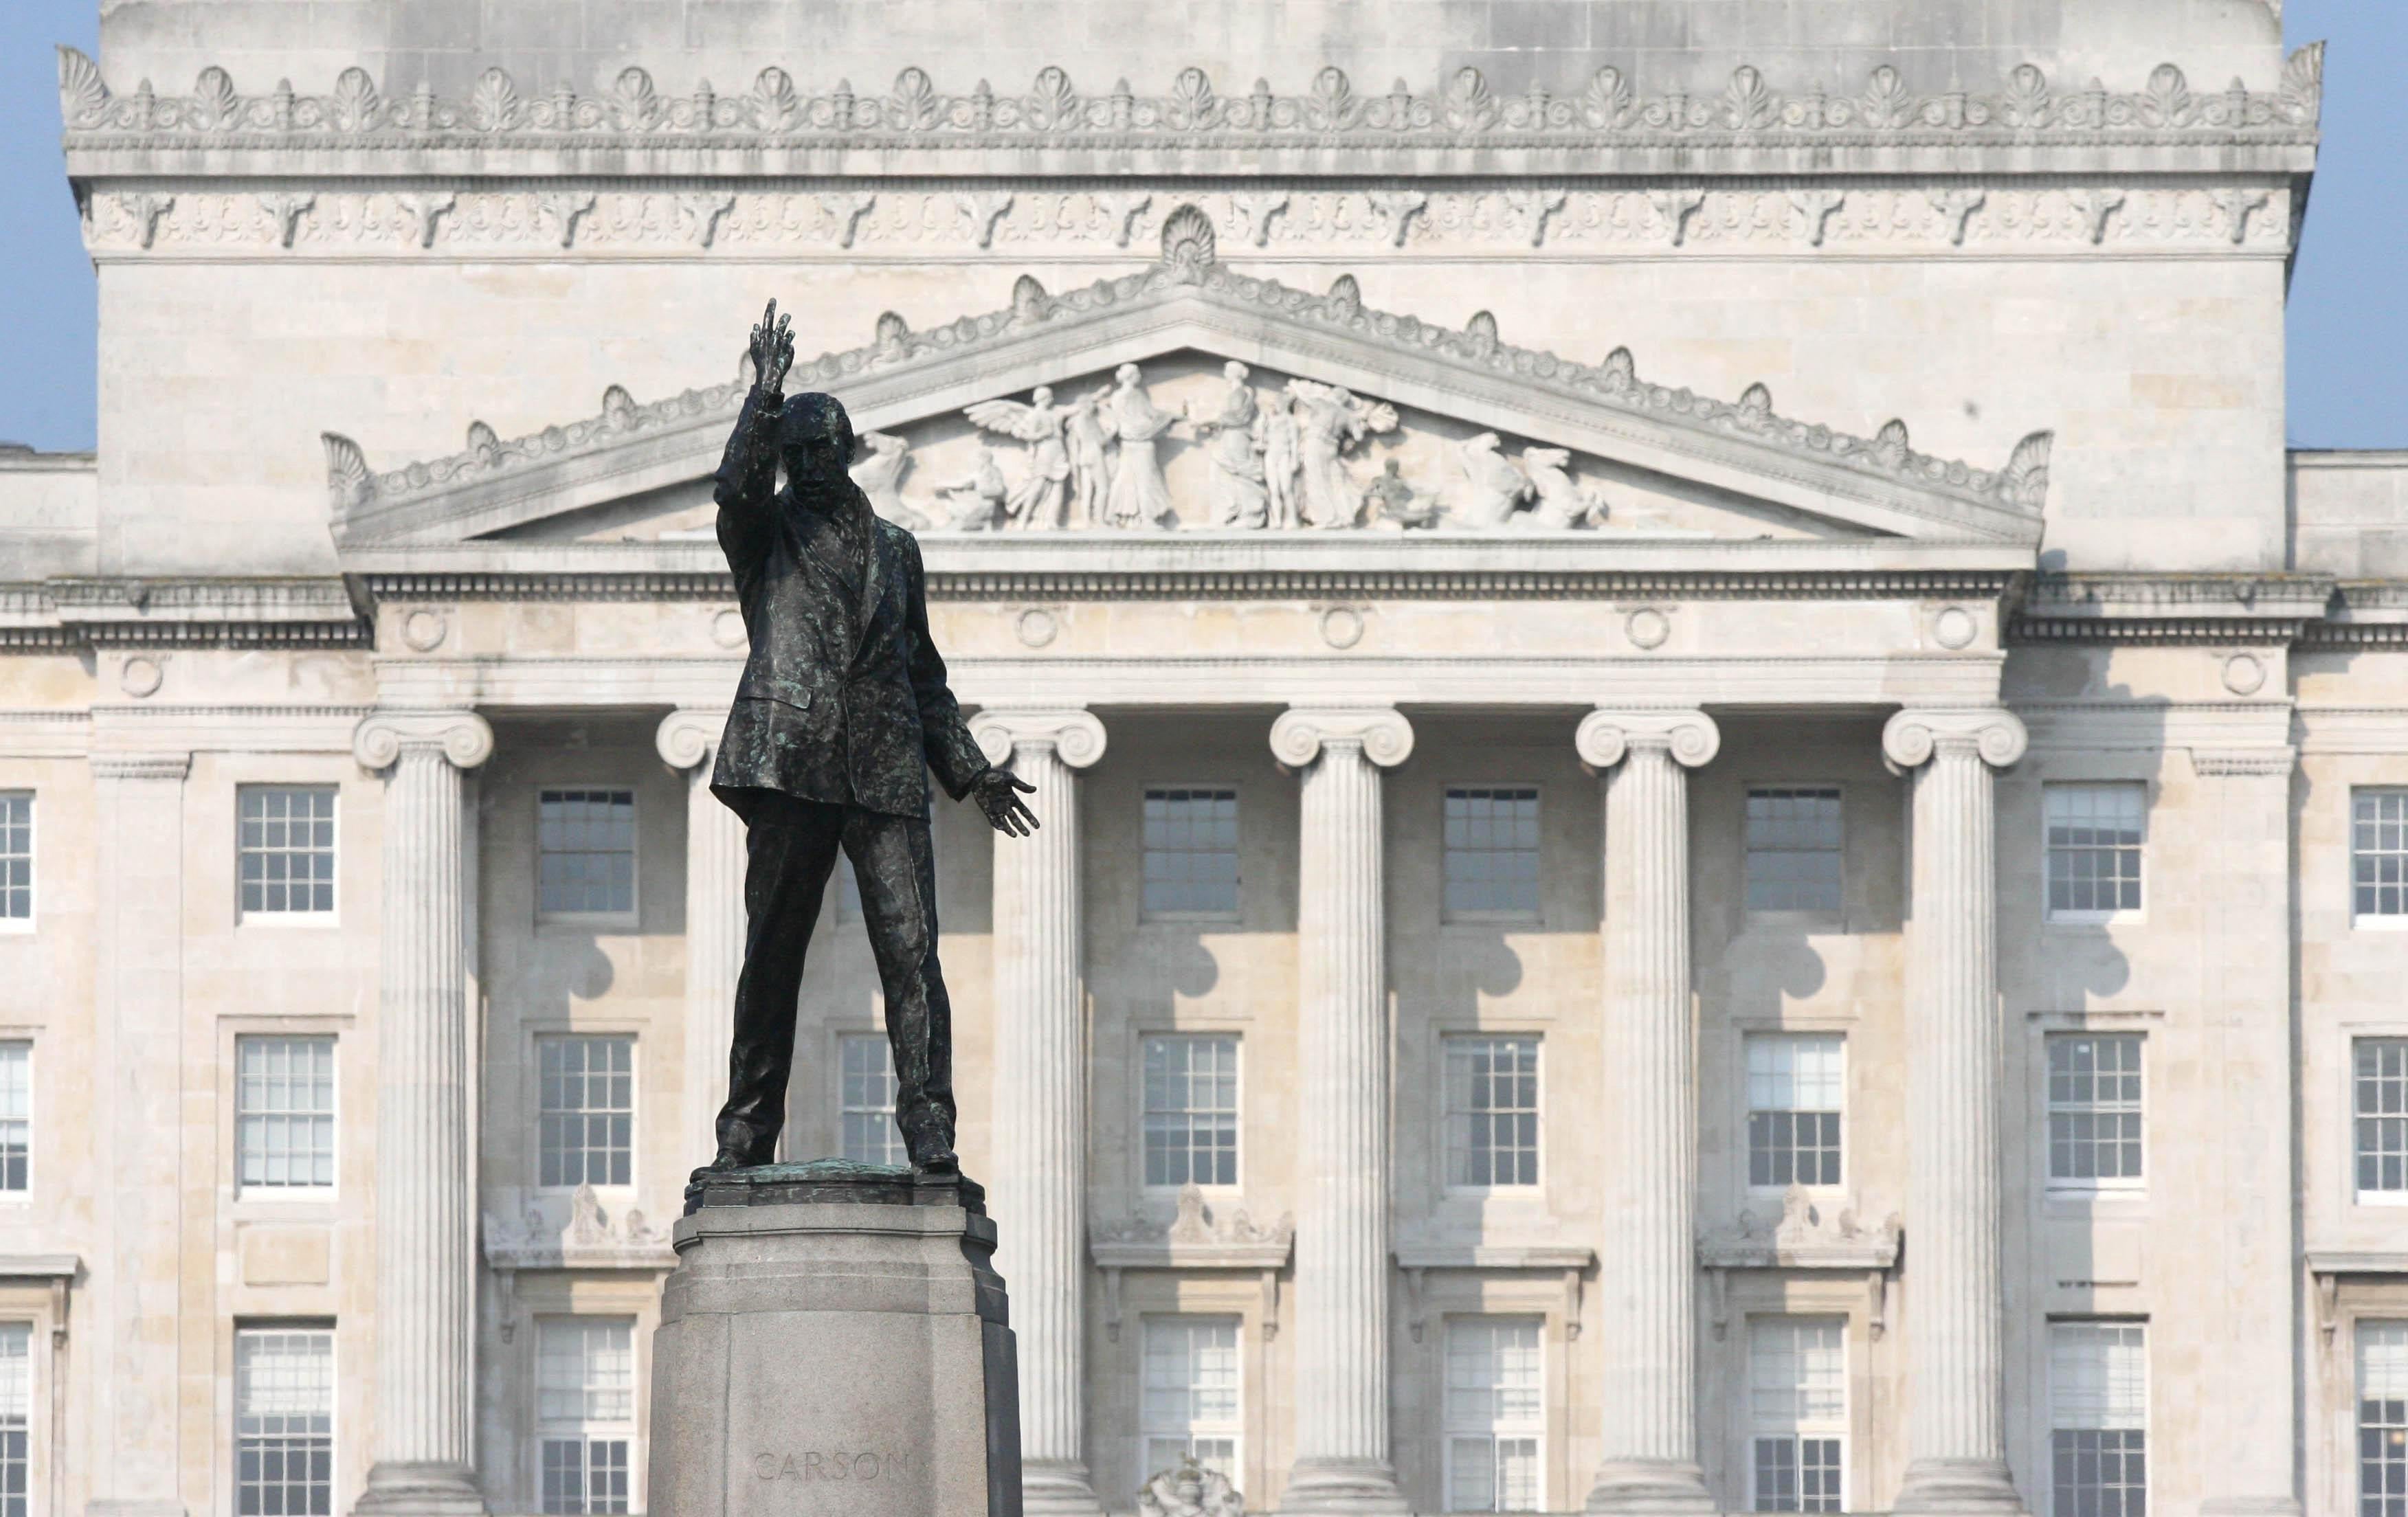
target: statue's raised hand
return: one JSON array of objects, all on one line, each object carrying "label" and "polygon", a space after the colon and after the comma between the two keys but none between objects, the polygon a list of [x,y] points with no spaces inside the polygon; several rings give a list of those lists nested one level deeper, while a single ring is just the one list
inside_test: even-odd
[{"label": "statue's raised hand", "polygon": [[791,329],[791,316],[780,317],[774,298],[769,301],[763,321],[752,328],[750,340],[750,354],[759,388],[769,394],[779,394],[794,359],[794,344]]}]

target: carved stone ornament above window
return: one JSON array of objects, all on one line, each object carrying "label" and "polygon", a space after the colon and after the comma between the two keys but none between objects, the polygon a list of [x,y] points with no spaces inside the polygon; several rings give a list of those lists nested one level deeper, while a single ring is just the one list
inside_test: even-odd
[{"label": "carved stone ornament above window", "polygon": [[565,1211],[557,1201],[529,1195],[516,1217],[506,1218],[488,1213],[483,1220],[483,1252],[488,1265],[497,1269],[631,1269],[666,1270],[676,1263],[666,1230],[652,1224],[635,1207],[623,1208],[617,1217],[608,1215],[592,1185],[580,1185],[567,1198]]},{"label": "carved stone ornament above window", "polygon": [[[1458,329],[1367,308],[1352,275],[1319,294],[1240,274],[1219,261],[1211,220],[1183,204],[1163,217],[1160,259],[1148,268],[1055,294],[1024,274],[1008,308],[917,332],[890,311],[863,346],[797,362],[787,388],[826,388],[846,403],[865,449],[854,476],[882,513],[919,532],[1386,529],[1566,533],[1627,526],[1670,537],[1706,534],[1650,519],[1651,504],[1613,486],[1647,470],[1868,536],[2024,546],[2038,540],[2052,440],[2046,431],[2027,435],[1995,470],[1914,451],[1899,419],[1866,437],[1780,415],[1762,383],[1728,402],[1642,379],[1627,348],[1593,365],[1512,344],[1485,311]],[[465,451],[380,472],[347,436],[324,436],[334,534],[346,549],[466,542],[662,485],[703,479],[714,466],[750,379],[641,404],[613,386],[597,416],[508,440],[473,422]],[[903,429],[958,417],[978,434],[947,465],[919,460]],[[1216,365],[1168,408],[1156,400],[1156,359]],[[1204,458],[1189,500],[1176,499],[1164,475],[1164,451],[1175,447]],[[1401,408],[1412,408],[1432,424],[1400,455]],[[905,470],[918,467],[917,495],[901,493]]]},{"label": "carved stone ornament above window", "polygon": [[[437,97],[425,84],[393,93],[357,66],[342,71],[328,93],[242,93],[223,67],[204,68],[188,95],[159,95],[146,79],[130,94],[112,92],[89,56],[63,47],[58,76],[72,172],[79,151],[198,145],[260,150],[340,147],[374,172],[375,157],[452,150],[702,148],[897,150],[1040,149],[1049,153],[1167,149],[1201,155],[1287,150],[1423,154],[1433,149],[1683,150],[1741,152],[1986,144],[2027,150],[2101,144],[2313,146],[2321,105],[2321,43],[2293,52],[2274,90],[2194,90],[2181,67],[2164,63],[2138,89],[2053,83],[2036,64],[2021,64],[1996,92],[1916,91],[1895,66],[1880,65],[1852,89],[1774,88],[1755,66],[1738,66],[1719,92],[1649,92],[1612,65],[1564,90],[1539,82],[1500,93],[1477,68],[1462,67],[1435,91],[1415,92],[1400,79],[1385,91],[1360,93],[1342,69],[1324,66],[1302,93],[1276,93],[1260,79],[1240,93],[1224,93],[1199,67],[1181,70],[1166,93],[1136,93],[1125,79],[1103,91],[1082,91],[1062,67],[1043,68],[1025,93],[943,93],[924,69],[905,67],[885,92],[807,91],[774,65],[731,94],[699,79],[682,93],[664,93],[642,67],[624,69],[605,94],[585,96],[565,84],[525,87],[500,67],[486,70],[463,98]],[[631,161],[616,173],[657,171]]]}]

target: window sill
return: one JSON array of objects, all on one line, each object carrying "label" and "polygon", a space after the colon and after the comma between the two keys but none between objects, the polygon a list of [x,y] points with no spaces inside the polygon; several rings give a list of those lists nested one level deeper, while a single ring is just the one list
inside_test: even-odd
[{"label": "window sill", "polygon": [[1751,1183],[1745,1187],[1745,1194],[1750,1200],[1770,1199],[1779,1200],[1793,1191],[1800,1192],[1808,1197],[1822,1200],[1845,1199],[1851,1195],[1851,1185],[1844,1181],[1829,1184],[1808,1184],[1799,1183],[1762,1185]]},{"label": "window sill", "polygon": [[2087,1186],[2075,1184],[2049,1184],[2042,1191],[2044,1203],[2050,1207],[2069,1210],[2085,1210],[2102,1207],[2111,1209],[2145,1203],[2149,1197],[2145,1184]]},{"label": "window sill", "polygon": [[34,936],[36,931],[36,918],[31,917],[22,918],[0,918],[0,937],[12,936]]},{"label": "window sill", "polygon": [[235,1218],[238,1221],[321,1220],[338,1204],[339,1195],[336,1188],[308,1189],[295,1187],[289,1190],[278,1188],[257,1188],[237,1192],[235,1200]]},{"label": "window sill", "polygon": [[1143,912],[1139,919],[1140,925],[1214,925],[1234,926],[1241,924],[1242,917],[1239,912]]},{"label": "window sill", "polygon": [[341,925],[339,912],[280,912],[242,910],[237,913],[236,928],[264,928],[277,930],[299,930],[337,928]]},{"label": "window sill", "polygon": [[1497,927],[1500,926],[1544,927],[1543,913],[1499,910],[1493,912],[1461,911],[1443,913],[1440,923],[1441,927]]},{"label": "window sill", "polygon": [[1848,932],[1849,926],[1845,912],[1799,909],[1769,910],[1750,909],[1744,912],[1744,927],[1748,929],[1764,928],[1789,931],[1816,931],[1835,934]]},{"label": "window sill", "polygon": [[2147,919],[2143,910],[2108,912],[2044,912],[2044,925],[2052,927],[2089,928],[2143,924]]},{"label": "window sill", "polygon": [[2381,915],[2353,915],[2352,930],[2376,932],[2408,932],[2408,913]]},{"label": "window sill", "polygon": [[635,931],[640,927],[640,915],[632,913],[539,913],[535,921],[538,928],[606,929],[621,931]]},{"label": "window sill", "polygon": [[2371,1192],[2359,1191],[2353,1194],[2354,1204],[2363,1207],[2385,1209],[2393,1209],[2408,1207],[2408,1191],[2389,1192]]}]

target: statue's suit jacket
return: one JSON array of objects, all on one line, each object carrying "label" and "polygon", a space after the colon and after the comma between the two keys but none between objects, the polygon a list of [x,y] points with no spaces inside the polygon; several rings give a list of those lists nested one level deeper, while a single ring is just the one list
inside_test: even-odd
[{"label": "statue's suit jacket", "polygon": [[[920,820],[928,814],[927,771],[959,800],[989,766],[961,717],[927,625],[921,554],[911,533],[875,515],[863,493],[847,479],[836,500],[805,503],[775,491],[777,403],[755,389],[746,401],[716,479],[717,534],[733,573],[752,647],[713,767],[713,793],[750,822],[763,790]],[[861,584],[853,583],[830,513],[852,512],[870,549]]]}]

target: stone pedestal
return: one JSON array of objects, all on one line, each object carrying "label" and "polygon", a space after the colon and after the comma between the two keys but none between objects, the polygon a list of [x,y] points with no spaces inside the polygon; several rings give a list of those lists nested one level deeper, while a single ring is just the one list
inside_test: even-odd
[{"label": "stone pedestal", "polygon": [[979,1185],[965,1179],[834,1161],[735,1170],[694,1189],[673,1236],[680,1265],[667,1282],[653,1348],[649,1514],[663,1517],[1019,1517],[1022,1508],[1015,1354],[1003,1282],[990,1264],[996,1238]]}]

